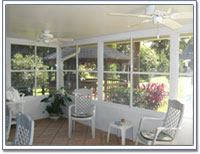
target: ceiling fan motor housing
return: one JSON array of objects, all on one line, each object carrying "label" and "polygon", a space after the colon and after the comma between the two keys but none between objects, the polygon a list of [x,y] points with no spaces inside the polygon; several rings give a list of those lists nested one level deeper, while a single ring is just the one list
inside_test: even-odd
[{"label": "ceiling fan motor housing", "polygon": [[153,15],[155,16],[153,18],[154,24],[161,23],[162,23],[163,18],[162,17],[162,16]]},{"label": "ceiling fan motor housing", "polygon": [[40,37],[43,39],[52,39],[53,38],[53,34],[47,33],[44,33],[40,34]]}]

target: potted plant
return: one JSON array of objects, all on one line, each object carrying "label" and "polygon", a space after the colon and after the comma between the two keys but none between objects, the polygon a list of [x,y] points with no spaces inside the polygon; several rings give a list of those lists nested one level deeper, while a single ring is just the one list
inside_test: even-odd
[{"label": "potted plant", "polygon": [[65,102],[70,101],[70,102],[72,101],[70,97],[69,97],[67,93],[64,89],[64,87],[61,88],[54,93],[48,95],[48,97],[46,97],[40,101],[43,103],[44,101],[44,103],[48,103],[48,105],[47,105],[45,110],[49,113],[51,119],[53,119],[57,120],[60,116],[61,115],[63,114],[61,106],[66,106],[65,103]]}]

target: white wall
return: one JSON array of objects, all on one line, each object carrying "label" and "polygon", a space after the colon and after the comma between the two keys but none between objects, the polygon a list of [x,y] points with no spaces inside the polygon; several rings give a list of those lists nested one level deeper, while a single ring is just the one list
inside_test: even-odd
[{"label": "white wall", "polygon": [[28,115],[34,120],[36,120],[46,118],[48,117],[48,115],[45,111],[45,113],[42,112],[45,110],[46,104],[44,103],[39,102],[46,96],[27,96],[25,97],[24,98],[25,102],[23,104],[23,113]]},{"label": "white wall", "polygon": [[[119,120],[122,118],[124,118],[129,121],[133,122],[134,126],[134,139],[135,141],[136,134],[141,117],[151,117],[164,118],[165,114],[166,113],[157,112],[149,110],[137,108],[131,108],[128,106],[117,104],[94,101],[92,102],[97,106],[96,115],[96,128],[102,130],[107,131],[108,129],[109,123],[115,121]],[[26,103],[24,103],[24,113],[30,115],[33,120],[48,118],[48,114],[43,112],[45,109],[46,104],[44,103],[40,103],[40,100],[45,97],[43,96],[27,96],[29,97],[25,97]],[[193,143],[193,123],[192,118],[183,117],[182,126],[181,124],[182,129],[179,132],[177,138],[177,145],[192,145]],[[144,127],[147,129],[152,129],[159,125],[159,123],[150,123]],[[64,111],[63,117],[67,117],[68,113],[68,105],[65,107],[63,107],[63,113]],[[132,139],[132,131],[128,129],[127,134],[127,138]],[[117,131],[113,129],[112,128],[111,133],[117,134]],[[89,125],[90,124],[86,122],[85,124]],[[71,98],[74,100],[72,96]]]}]

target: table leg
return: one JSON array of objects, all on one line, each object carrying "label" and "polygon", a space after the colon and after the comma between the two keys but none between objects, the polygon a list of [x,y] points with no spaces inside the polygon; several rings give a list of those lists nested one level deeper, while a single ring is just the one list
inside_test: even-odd
[{"label": "table leg", "polygon": [[120,137],[120,133],[119,129],[117,129],[117,133],[118,139]]},{"label": "table leg", "polygon": [[111,127],[109,126],[107,137],[107,144],[109,142],[110,132]]},{"label": "table leg", "polygon": [[70,116],[68,119],[68,138],[71,138],[72,128],[72,120]]},{"label": "table leg", "polygon": [[126,129],[121,129],[121,135],[122,145],[125,145],[126,135]]}]

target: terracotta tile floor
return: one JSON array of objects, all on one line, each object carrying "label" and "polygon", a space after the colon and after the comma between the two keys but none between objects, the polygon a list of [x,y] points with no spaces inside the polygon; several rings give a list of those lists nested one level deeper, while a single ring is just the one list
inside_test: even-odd
[{"label": "terracotta tile floor", "polygon": [[[65,145],[121,145],[121,139],[119,138],[115,135],[111,134],[109,143],[107,143],[107,132],[97,129],[96,128],[95,135],[95,139],[93,140],[91,136],[91,129],[90,127],[77,122],[76,123],[76,127],[72,134],[72,138],[68,140],[68,120],[65,118],[60,118],[59,120],[43,119],[39,120],[35,120],[34,140],[33,145],[40,145],[38,146],[47,145],[60,145],[58,146]],[[15,125],[12,125],[10,135],[10,137],[8,141],[13,141],[14,136],[15,132]],[[126,139],[126,145],[135,145],[135,144],[132,140]]]}]

